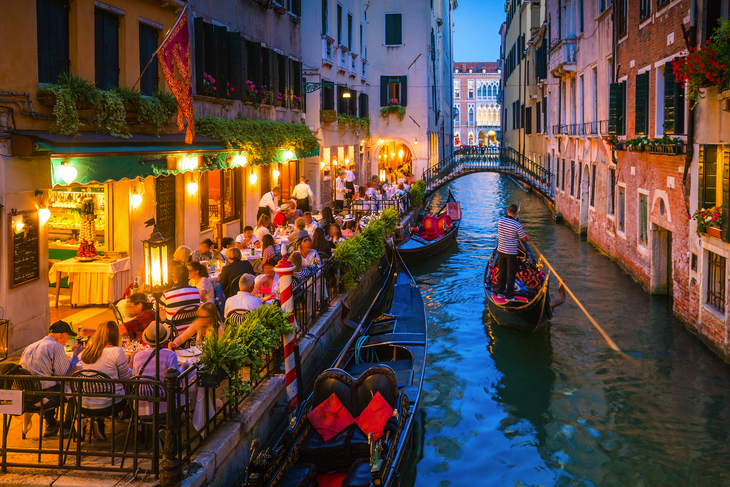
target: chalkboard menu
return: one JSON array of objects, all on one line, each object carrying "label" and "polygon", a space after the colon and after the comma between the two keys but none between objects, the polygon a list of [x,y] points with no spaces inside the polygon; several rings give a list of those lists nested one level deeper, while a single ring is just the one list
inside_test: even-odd
[{"label": "chalkboard menu", "polygon": [[39,228],[38,211],[27,211],[14,214],[9,216],[10,236],[9,244],[10,260],[9,271],[10,289],[40,278],[39,241]]}]

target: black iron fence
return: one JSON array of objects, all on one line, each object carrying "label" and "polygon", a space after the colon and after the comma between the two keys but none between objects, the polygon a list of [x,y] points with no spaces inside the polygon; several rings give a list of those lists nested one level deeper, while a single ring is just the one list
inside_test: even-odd
[{"label": "black iron fence", "polygon": [[327,259],[317,273],[310,276],[294,288],[293,293],[295,318],[298,327],[296,336],[303,336],[307,334],[314,323],[328,309],[332,299],[339,293],[339,264],[332,259]]},{"label": "black iron fence", "polygon": [[364,200],[358,199],[353,199],[350,204],[350,213],[357,219],[366,216],[376,214],[385,209],[392,208],[398,211],[399,217],[410,211],[410,194],[408,193],[400,196],[395,195],[390,198]]}]

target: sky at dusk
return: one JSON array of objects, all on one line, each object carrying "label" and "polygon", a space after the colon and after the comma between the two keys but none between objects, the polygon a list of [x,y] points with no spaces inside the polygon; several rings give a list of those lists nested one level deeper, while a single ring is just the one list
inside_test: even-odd
[{"label": "sky at dusk", "polygon": [[454,26],[453,30],[454,46],[454,62],[462,62],[494,61],[498,60],[500,42],[499,29],[505,18],[504,5],[504,0],[458,0],[458,8],[453,12]]}]

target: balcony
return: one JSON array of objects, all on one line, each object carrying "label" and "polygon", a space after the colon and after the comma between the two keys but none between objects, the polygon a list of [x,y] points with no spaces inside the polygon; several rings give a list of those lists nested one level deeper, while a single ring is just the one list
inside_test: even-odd
[{"label": "balcony", "polygon": [[598,133],[602,136],[607,136],[609,131],[609,121],[607,120],[603,120],[598,122]]},{"label": "balcony", "polygon": [[553,125],[552,128],[552,134],[555,135],[567,135],[569,131],[569,126],[567,125]]},{"label": "balcony", "polygon": [[576,39],[561,39],[555,43],[551,49],[548,67],[553,76],[560,78],[564,77],[576,71]]},{"label": "balcony", "polygon": [[339,46],[341,47],[337,51],[336,55],[337,65],[337,71],[340,72],[345,73],[348,71],[347,56],[346,52],[343,46]]},{"label": "balcony", "polygon": [[322,65],[325,66],[332,67],[334,64],[334,57],[333,50],[334,52],[333,44],[333,40],[326,36],[322,36]]},{"label": "balcony", "polygon": [[354,79],[357,75],[357,71],[356,62],[357,55],[352,53],[348,53],[347,55],[348,63],[348,68],[349,74],[348,72],[349,77]]},{"label": "balcony", "polygon": [[593,136],[598,135],[599,131],[599,122],[585,122],[583,125],[583,134],[586,135]]}]

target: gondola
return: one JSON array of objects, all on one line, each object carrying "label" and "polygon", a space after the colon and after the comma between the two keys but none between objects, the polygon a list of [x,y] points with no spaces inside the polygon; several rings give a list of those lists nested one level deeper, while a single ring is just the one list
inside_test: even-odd
[{"label": "gondola", "polygon": [[405,239],[395,242],[396,247],[403,260],[409,265],[442,252],[456,240],[461,221],[461,212],[458,204],[450,190],[447,201],[437,213],[424,217],[422,224]]},{"label": "gondola", "polygon": [[[257,445],[252,447],[251,461],[248,466],[245,486],[250,487],[280,487],[328,485],[352,486],[356,485],[385,486],[396,485],[400,465],[407,458],[424,378],[427,343],[427,333],[425,307],[419,288],[397,252],[390,252],[386,281],[359,325],[346,319],[347,310],[343,309],[342,323],[357,328],[331,368],[320,374],[315,381],[312,394],[297,410],[290,426],[272,448],[261,451]],[[326,441],[313,424],[319,414],[318,407],[327,409],[329,433],[334,436]],[[347,417],[333,427],[331,415],[344,409],[357,423],[352,425]],[[378,421],[373,420],[373,412],[377,409]]]},{"label": "gondola", "polygon": [[542,270],[537,259],[529,248],[520,240],[518,250],[518,267],[517,282],[520,287],[520,291],[515,293],[516,301],[506,301],[497,297],[495,293],[498,273],[497,262],[498,252],[494,250],[485,269],[483,280],[489,311],[496,322],[501,325],[518,333],[527,334],[533,333],[552,318],[552,309],[550,305],[550,295],[548,286],[549,278],[549,271],[546,275]]}]

